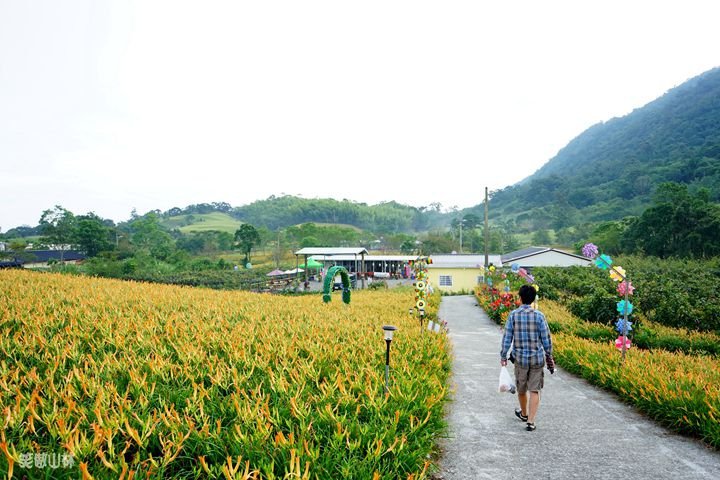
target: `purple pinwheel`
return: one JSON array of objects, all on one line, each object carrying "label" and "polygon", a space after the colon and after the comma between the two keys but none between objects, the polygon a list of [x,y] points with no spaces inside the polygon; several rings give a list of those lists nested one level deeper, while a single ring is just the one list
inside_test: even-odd
[{"label": "purple pinwheel", "polygon": [[583,256],[584,256],[591,259],[595,259],[597,256],[599,252],[598,248],[595,244],[591,243],[588,243],[583,246],[581,251],[582,251]]}]

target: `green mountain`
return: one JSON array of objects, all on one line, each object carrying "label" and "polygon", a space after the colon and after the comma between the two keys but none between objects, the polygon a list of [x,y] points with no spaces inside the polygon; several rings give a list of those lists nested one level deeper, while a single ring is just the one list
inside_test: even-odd
[{"label": "green mountain", "polygon": [[221,202],[191,205],[183,209],[174,208],[160,214],[166,227],[179,229],[184,232],[209,230],[213,229],[232,232],[242,222],[272,230],[306,224],[342,226],[382,234],[417,232],[448,224],[447,214],[442,213],[438,204],[418,208],[401,204],[393,201],[371,205],[346,200],[324,199],[308,199],[288,195],[271,197],[238,207],[233,207],[227,203]]},{"label": "green mountain", "polygon": [[232,215],[241,221],[274,229],[310,222],[349,225],[377,233],[395,233],[427,230],[445,219],[438,208],[417,208],[392,201],[371,205],[344,200],[324,199],[307,199],[288,195],[278,197],[274,196],[232,209]]},{"label": "green mountain", "polygon": [[[704,187],[709,189],[711,198],[717,202],[720,198],[720,68],[714,68],[668,91],[665,95],[625,116],[592,126],[573,140],[534,174],[517,184],[494,192],[490,204],[493,220],[521,229],[564,228],[581,223],[619,219],[629,215],[638,215],[650,204],[653,193],[662,182],[670,181],[688,185],[691,191]],[[469,213],[480,213],[482,204],[465,211]]]}]

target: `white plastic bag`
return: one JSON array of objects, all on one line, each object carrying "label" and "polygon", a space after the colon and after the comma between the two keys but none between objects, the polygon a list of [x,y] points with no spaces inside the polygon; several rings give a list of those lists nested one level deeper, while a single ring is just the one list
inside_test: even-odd
[{"label": "white plastic bag", "polygon": [[498,392],[508,392],[514,394],[516,390],[515,384],[506,366],[502,366],[501,369],[499,379]]}]

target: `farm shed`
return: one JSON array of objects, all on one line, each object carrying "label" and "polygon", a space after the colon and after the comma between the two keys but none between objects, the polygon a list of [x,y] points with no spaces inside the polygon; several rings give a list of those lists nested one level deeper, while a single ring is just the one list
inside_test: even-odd
[{"label": "farm shed", "polygon": [[[365,256],[369,253],[364,247],[307,247],[299,250],[294,253],[296,257],[296,268],[300,263],[300,257],[303,257],[303,263],[307,265],[309,257],[314,257],[315,261],[320,261],[318,257],[321,256],[347,255],[351,257],[354,268],[352,271],[356,272],[361,280],[362,284],[362,288],[365,288]],[[304,277],[304,281],[308,283],[308,273],[305,269]]]}]

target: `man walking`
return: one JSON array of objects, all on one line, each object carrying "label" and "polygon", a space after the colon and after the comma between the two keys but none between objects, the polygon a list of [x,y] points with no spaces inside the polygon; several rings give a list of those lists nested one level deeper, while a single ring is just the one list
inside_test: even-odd
[{"label": "man walking", "polygon": [[[536,429],[535,420],[540,400],[540,395],[544,382],[544,373],[543,368],[545,364],[552,375],[555,369],[554,360],[552,356],[552,344],[550,332],[544,315],[540,311],[533,309],[531,305],[536,297],[536,289],[529,285],[523,285],[519,290],[519,295],[523,305],[511,312],[506,322],[501,349],[501,365],[506,367],[508,352],[512,344],[514,359],[516,384],[520,408],[515,410],[515,415],[522,421],[527,423],[526,430],[531,432]],[[528,399],[528,390],[530,394]]]}]

